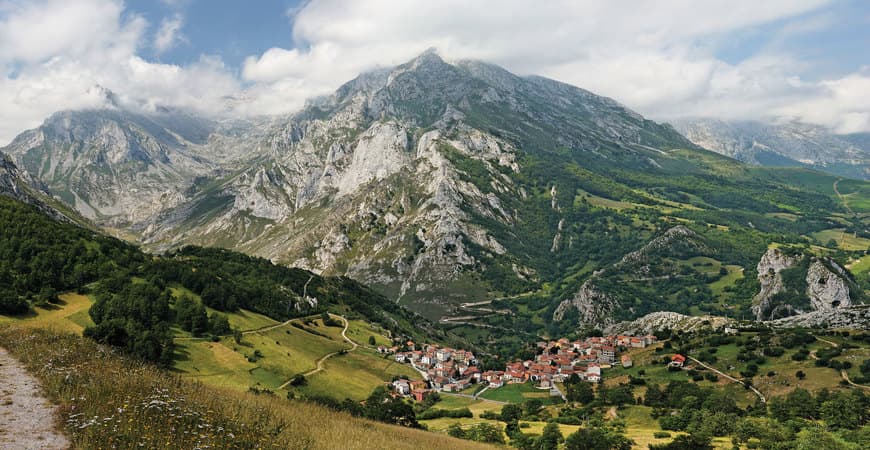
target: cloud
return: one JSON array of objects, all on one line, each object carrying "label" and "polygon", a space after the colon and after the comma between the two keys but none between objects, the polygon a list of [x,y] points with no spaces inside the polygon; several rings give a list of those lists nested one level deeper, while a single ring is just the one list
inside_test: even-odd
[{"label": "cloud", "polygon": [[44,0],[23,2],[0,2],[0,63],[4,76],[0,78],[0,145],[4,145],[23,130],[37,126],[50,114],[59,110],[106,107],[106,98],[98,87],[112,90],[126,108],[152,110],[159,106],[179,106],[210,114],[227,110],[225,98],[239,92],[242,87],[233,70],[224,66],[219,58],[205,55],[185,66],[149,62],[137,54],[146,38],[148,23],[144,18],[126,11],[122,2],[115,0]]},{"label": "cloud", "polygon": [[[653,2],[588,0],[583,2],[564,0],[537,2],[510,0],[496,2],[447,0],[437,2],[416,0],[386,1],[316,0],[287,13],[293,17],[294,41],[300,44],[298,49],[273,48],[245,60],[241,76],[253,86],[254,98],[269,98],[260,108],[269,112],[285,112],[299,107],[307,96],[325,94],[363,70],[400,63],[433,46],[449,59],[474,58],[494,62],[521,74],[541,74],[609,96],[649,116],[662,119],[696,116],[732,118],[765,118],[783,114],[842,130],[869,129],[861,123],[870,106],[851,105],[844,90],[859,88],[859,83],[848,76],[841,80],[799,81],[812,64],[790,55],[786,43],[791,37],[820,31],[837,23],[826,9],[829,0],[708,1],[701,7],[691,0],[664,0]],[[719,50],[739,46],[743,40],[757,39],[762,26],[770,26],[775,31],[743,60],[728,62],[717,56]],[[811,113],[800,108],[811,104],[821,107]]]},{"label": "cloud", "polygon": [[183,17],[179,12],[171,17],[163,18],[155,35],[153,46],[157,54],[161,54],[175,47],[179,44],[187,40],[181,32],[184,21]]},{"label": "cloud", "polygon": [[[814,64],[788,52],[789,38],[822,31],[838,23],[828,7],[833,0],[708,0],[701,8],[693,0],[661,0],[654,2],[607,0],[496,1],[432,0],[313,0],[286,12],[297,48],[272,48],[245,59],[241,67],[226,67],[219,57],[204,55],[185,65],[165,64],[147,60],[139,51],[148,47],[158,55],[184,42],[182,10],[187,0],[163,0],[174,10],[154,27],[119,0],[0,0],[0,135],[0,144],[60,109],[98,107],[105,101],[94,85],[111,89],[126,106],[148,110],[160,105],[185,107],[209,114],[280,114],[299,109],[307,98],[328,93],[364,70],[401,63],[434,46],[448,59],[476,58],[499,64],[517,73],[544,75],[609,96],[650,117],[664,119],[697,116],[746,119],[785,116],[826,125],[838,131],[870,131],[870,72],[866,69],[824,80],[808,79]],[[736,48],[740,57],[719,56]]]}]

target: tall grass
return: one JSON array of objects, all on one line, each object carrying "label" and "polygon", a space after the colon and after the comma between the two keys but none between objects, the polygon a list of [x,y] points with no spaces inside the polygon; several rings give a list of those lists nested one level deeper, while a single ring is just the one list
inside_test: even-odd
[{"label": "tall grass", "polygon": [[206,386],[120,355],[113,350],[76,335],[40,329],[28,329],[7,326],[0,328],[0,343],[22,362],[31,373],[41,380],[46,395],[61,406],[59,421],[76,448],[98,449],[127,448],[201,449],[212,448],[255,449],[437,449],[488,448],[483,445],[432,433],[366,421],[314,405],[291,401],[273,396],[242,393]]}]

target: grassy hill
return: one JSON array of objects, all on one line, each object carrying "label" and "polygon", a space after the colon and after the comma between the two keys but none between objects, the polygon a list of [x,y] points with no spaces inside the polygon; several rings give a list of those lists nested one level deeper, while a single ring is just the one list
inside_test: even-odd
[{"label": "grassy hill", "polygon": [[46,395],[60,405],[60,422],[76,448],[93,448],[109,446],[120,448],[254,448],[365,449],[376,448],[407,449],[430,448],[483,449],[487,446],[438,434],[362,420],[315,405],[263,394],[258,395],[196,383],[179,376],[122,356],[75,334],[28,327],[24,324],[12,326],[0,326],[0,345],[10,350],[42,382]]},{"label": "grassy hill", "polygon": [[[203,337],[194,337],[189,333],[174,327],[175,356],[172,369],[183,377],[199,381],[209,385],[243,392],[253,388],[274,391],[284,397],[289,389],[298,395],[323,395],[339,399],[350,398],[357,400],[364,400],[373,389],[396,376],[419,378],[419,374],[408,366],[383,357],[367,345],[370,336],[376,336],[376,342],[388,342],[385,331],[361,320],[350,320],[347,336],[361,345],[354,351],[344,354],[339,352],[353,348],[341,336],[342,327],[326,327],[320,318],[309,317],[283,322],[246,310],[240,310],[226,315],[232,327],[242,330],[241,343],[237,344],[232,337],[223,337],[216,340]],[[15,325],[30,329],[43,328],[58,331],[81,334],[84,328],[93,324],[87,313],[93,302],[88,296],[71,293],[59,295],[59,302],[46,308],[37,307],[29,314],[23,317],[0,316],[0,325]],[[317,366],[317,362],[330,354],[334,355],[322,365],[324,369],[308,376],[306,385],[300,387],[284,386],[294,375],[313,371]],[[257,351],[263,356],[254,358]],[[179,294],[185,290],[175,289]]]}]

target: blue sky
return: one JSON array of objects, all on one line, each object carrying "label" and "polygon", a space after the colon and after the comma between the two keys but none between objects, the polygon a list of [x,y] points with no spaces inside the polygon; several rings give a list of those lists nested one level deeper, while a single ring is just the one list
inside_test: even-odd
[{"label": "blue sky", "polygon": [[292,32],[292,20],[289,12],[299,7],[302,2],[285,0],[242,1],[224,0],[195,0],[168,2],[149,0],[136,0],[129,3],[130,13],[139,13],[156,26],[163,20],[181,13],[184,18],[183,33],[186,41],[159,55],[152,48],[146,49],[146,54],[156,60],[177,64],[185,64],[198,59],[201,53],[219,55],[227,64],[239,68],[247,56],[259,54],[273,47],[295,48]]},{"label": "blue sky", "polygon": [[[248,2],[237,0],[186,0],[164,1],[132,0],[129,4],[128,13],[140,14],[156,26],[163,20],[181,13],[184,17],[183,34],[186,39],[167,51],[159,53],[152,48],[147,48],[143,54],[158,61],[182,65],[197,60],[201,54],[218,55],[230,66],[240,68],[248,56],[261,54],[272,47],[291,49],[297,47],[292,31],[293,13],[306,3],[298,0],[267,0]],[[865,53],[870,53],[870,8],[865,0],[836,1],[819,9],[755,26],[734,30],[723,36],[715,51],[716,56],[729,63],[736,64],[769,45],[792,53],[812,64],[803,74],[810,80],[843,75],[870,63]],[[808,25],[808,30],[782,38],[783,29],[805,22],[811,22],[822,21],[816,27]]]},{"label": "blue sky", "polygon": [[613,98],[656,120],[690,117],[772,120],[798,120],[823,125],[841,133],[870,131],[870,2],[859,0],[583,0],[473,0],[312,0],[308,1],[152,0],[0,0],[0,66],[5,76],[0,79],[0,145],[57,110],[101,107],[105,105],[104,88],[114,92],[125,107],[149,111],[161,106],[183,107],[211,116],[246,116],[284,114],[299,109],[309,97],[327,94],[362,71],[399,64],[434,46],[447,60],[470,58],[493,62],[519,74],[538,74],[564,81]]}]

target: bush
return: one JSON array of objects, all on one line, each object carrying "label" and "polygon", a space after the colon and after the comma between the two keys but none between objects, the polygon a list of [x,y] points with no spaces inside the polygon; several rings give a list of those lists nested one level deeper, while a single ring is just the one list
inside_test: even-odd
[{"label": "bush", "polygon": [[292,386],[296,387],[303,386],[307,384],[307,380],[303,374],[296,374],[291,380],[289,384]]},{"label": "bush", "polygon": [[442,418],[473,418],[473,414],[468,408],[464,408],[455,410],[449,410],[434,408],[432,408],[417,414],[417,420],[428,420]]},{"label": "bush", "polygon": [[656,431],[658,432],[654,432],[654,437],[658,439],[668,438],[671,437],[671,433],[667,431]]}]

